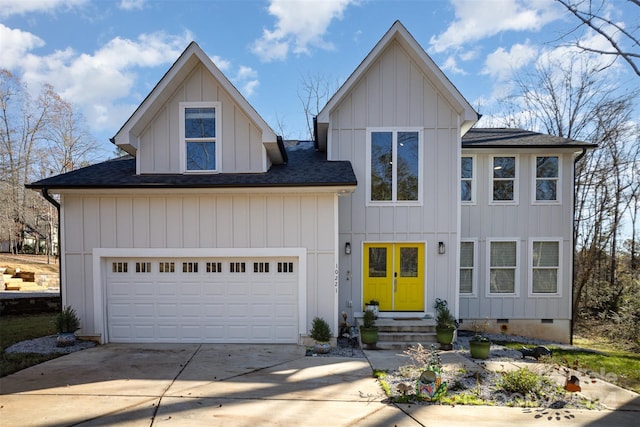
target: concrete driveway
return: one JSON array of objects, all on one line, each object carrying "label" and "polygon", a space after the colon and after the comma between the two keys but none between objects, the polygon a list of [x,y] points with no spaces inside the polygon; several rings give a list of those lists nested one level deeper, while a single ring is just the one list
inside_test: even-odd
[{"label": "concrete driveway", "polygon": [[[636,425],[637,411],[620,411],[528,410],[519,408],[463,407],[408,405],[394,405],[387,403],[380,387],[371,376],[371,365],[367,359],[306,357],[304,347],[289,345],[125,345],[109,344],[67,355],[0,379],[0,424],[8,426],[96,426],[100,425],[135,426],[353,426],[420,426],[437,425],[460,426],[498,426],[554,424],[576,426],[615,426]],[[375,352],[374,365],[398,357],[392,352]]]}]

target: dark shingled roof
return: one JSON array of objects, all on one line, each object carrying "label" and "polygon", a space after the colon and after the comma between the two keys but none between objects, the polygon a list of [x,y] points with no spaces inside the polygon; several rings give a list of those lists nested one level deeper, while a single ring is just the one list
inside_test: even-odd
[{"label": "dark shingled roof", "polygon": [[354,186],[358,184],[350,161],[327,161],[325,153],[316,152],[312,142],[303,142],[288,148],[288,164],[273,165],[267,173],[230,173],[208,174],[152,174],[136,175],[136,159],[129,156],[107,161],[28,184],[27,188],[38,189],[44,188],[53,189],[121,188],[227,188],[250,187],[279,187],[338,186]]},{"label": "dark shingled roof", "polygon": [[472,128],[462,137],[462,148],[561,148],[565,147],[570,148],[595,148],[595,144],[577,141],[571,139],[552,136],[520,129],[496,128]]}]

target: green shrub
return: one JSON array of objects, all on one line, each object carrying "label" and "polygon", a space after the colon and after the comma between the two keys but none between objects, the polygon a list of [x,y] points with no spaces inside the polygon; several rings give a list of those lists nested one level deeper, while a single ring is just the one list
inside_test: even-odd
[{"label": "green shrub", "polygon": [[317,342],[329,342],[332,336],[330,327],[328,323],[323,319],[319,317],[315,317],[312,322],[312,328],[310,332],[310,336]]},{"label": "green shrub", "polygon": [[500,381],[500,387],[504,390],[511,393],[519,393],[524,395],[535,392],[540,388],[541,382],[541,378],[535,373],[526,368],[522,368],[514,371],[504,373]]}]

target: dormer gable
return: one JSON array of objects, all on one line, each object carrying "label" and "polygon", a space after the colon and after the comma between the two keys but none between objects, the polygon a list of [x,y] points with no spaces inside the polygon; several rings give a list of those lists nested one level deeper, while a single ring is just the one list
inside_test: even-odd
[{"label": "dormer gable", "polygon": [[398,43],[436,90],[459,116],[460,136],[464,135],[479,119],[478,114],[402,24],[400,21],[396,21],[382,38],[359,65],[318,114],[315,125],[316,140],[317,148],[324,152],[327,148],[328,131],[332,112],[348,97],[385,53],[394,43]]},{"label": "dormer gable", "polygon": [[158,173],[247,173],[266,172],[272,164],[286,163],[286,153],[280,139],[270,127],[214,63],[195,42],[191,42],[180,56],[111,140],[115,144],[136,158],[137,174]]}]

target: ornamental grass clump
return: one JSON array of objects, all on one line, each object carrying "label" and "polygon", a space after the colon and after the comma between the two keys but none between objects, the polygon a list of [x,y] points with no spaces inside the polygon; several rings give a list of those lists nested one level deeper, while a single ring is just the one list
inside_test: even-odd
[{"label": "ornamental grass clump", "polygon": [[540,376],[526,368],[522,368],[515,371],[507,372],[503,373],[501,380],[500,378],[499,386],[504,390],[510,393],[518,393],[524,395],[531,393],[537,393],[541,387],[541,380]]}]

